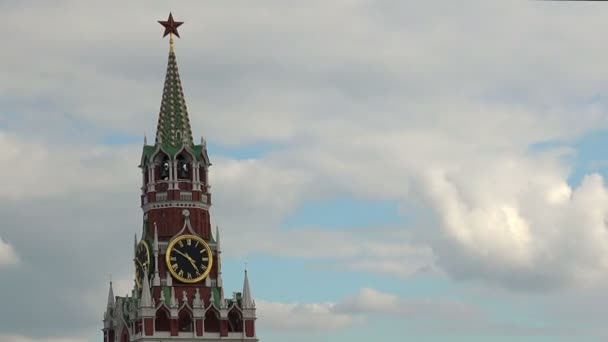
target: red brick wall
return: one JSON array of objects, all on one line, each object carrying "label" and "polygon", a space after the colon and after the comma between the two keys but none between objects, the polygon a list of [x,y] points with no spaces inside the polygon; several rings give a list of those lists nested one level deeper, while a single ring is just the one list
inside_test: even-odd
[{"label": "red brick wall", "polygon": [[153,335],[154,329],[154,319],[152,318],[145,318],[144,321],[144,331],[146,336],[150,336]]},{"label": "red brick wall", "polygon": [[204,329],[203,328],[203,322],[205,322],[201,319],[196,319],[195,324],[196,337],[197,336],[203,336]]},{"label": "red brick wall", "polygon": [[252,320],[248,320],[246,321],[245,322],[245,333],[247,337],[253,337],[255,334],[255,330],[254,321]]},{"label": "red brick wall", "polygon": [[148,232],[152,237],[154,233],[154,223],[156,223],[160,240],[167,240],[180,231],[184,224],[184,218],[182,214],[183,210],[186,209],[190,212],[190,221],[193,229],[197,234],[201,235],[204,239],[209,240],[211,236],[211,228],[209,212],[205,209],[197,208],[161,208],[148,211]]}]

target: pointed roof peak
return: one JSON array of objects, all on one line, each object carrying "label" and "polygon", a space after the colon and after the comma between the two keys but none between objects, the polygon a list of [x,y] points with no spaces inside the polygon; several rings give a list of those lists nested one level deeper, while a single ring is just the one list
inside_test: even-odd
[{"label": "pointed roof peak", "polygon": [[170,42],[171,47],[169,53],[164,85],[157,127],[156,138],[156,144],[162,146],[166,151],[173,152],[177,152],[183,145],[193,146],[194,144],[191,128],[184,95],[172,41],[173,39],[171,34]]},{"label": "pointed roof peak", "polygon": [[[147,274],[143,277],[142,293],[141,295],[140,306],[143,307],[152,307],[153,305],[152,300],[152,296],[151,294],[149,280]],[[147,270],[145,270],[144,273],[147,273]]]},{"label": "pointed roof peak", "polygon": [[112,282],[110,279],[109,286],[109,290],[107,304],[107,308],[113,308],[115,304],[115,298],[113,293],[113,289]]},{"label": "pointed roof peak", "polygon": [[242,307],[245,309],[249,308],[253,308],[253,302],[248,277],[248,273],[246,268],[245,267],[244,274],[244,279],[242,295]]}]

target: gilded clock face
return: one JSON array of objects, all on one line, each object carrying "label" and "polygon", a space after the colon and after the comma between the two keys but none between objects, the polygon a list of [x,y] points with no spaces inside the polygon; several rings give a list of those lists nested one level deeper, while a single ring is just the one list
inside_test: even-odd
[{"label": "gilded clock face", "polygon": [[207,243],[200,237],[193,235],[182,235],[171,242],[167,248],[166,259],[167,266],[173,277],[182,282],[189,283],[194,283],[203,280],[209,273],[211,269],[213,260],[211,250]]},{"label": "gilded clock face", "polygon": [[142,240],[138,245],[136,251],[135,261],[136,271],[136,277],[135,277],[137,285],[141,288],[144,276],[147,276],[150,269],[150,262],[151,260],[149,248],[146,242]]}]

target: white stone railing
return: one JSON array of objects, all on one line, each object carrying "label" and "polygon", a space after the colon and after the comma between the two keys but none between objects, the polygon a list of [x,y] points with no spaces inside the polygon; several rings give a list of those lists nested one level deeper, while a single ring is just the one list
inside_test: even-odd
[{"label": "white stone railing", "polygon": [[185,201],[191,201],[192,199],[192,192],[182,191],[180,193],[180,200]]},{"label": "white stone railing", "polygon": [[160,192],[156,193],[156,202],[166,201],[167,199],[167,192]]}]

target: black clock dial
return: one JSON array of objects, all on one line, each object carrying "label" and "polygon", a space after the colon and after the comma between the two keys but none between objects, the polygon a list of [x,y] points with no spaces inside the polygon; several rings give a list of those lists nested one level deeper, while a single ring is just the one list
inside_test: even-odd
[{"label": "black clock dial", "polygon": [[190,283],[195,283],[205,278],[210,272],[212,264],[212,255],[211,250],[207,243],[200,237],[192,235],[183,235],[172,241],[168,247],[166,257],[167,266],[172,275],[177,279],[183,282]]},{"label": "black clock dial", "polygon": [[148,246],[146,242],[142,240],[138,245],[136,251],[135,261],[136,271],[136,281],[139,287],[141,288],[143,281],[143,277],[148,275],[150,271],[151,267],[151,262],[150,251]]}]

